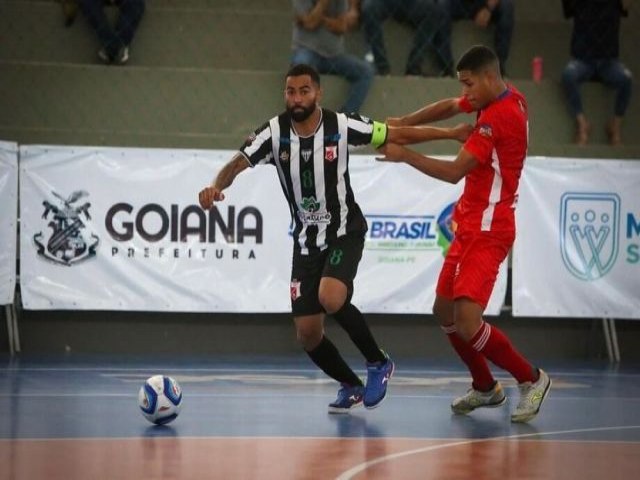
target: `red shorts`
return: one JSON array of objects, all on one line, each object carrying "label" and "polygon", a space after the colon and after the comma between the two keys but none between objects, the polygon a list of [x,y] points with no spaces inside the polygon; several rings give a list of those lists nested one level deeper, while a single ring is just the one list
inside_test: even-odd
[{"label": "red shorts", "polygon": [[466,232],[455,236],[446,257],[438,279],[436,292],[439,296],[453,301],[459,298],[466,297],[486,308],[496,280],[499,268],[511,249],[515,236],[515,232]]}]

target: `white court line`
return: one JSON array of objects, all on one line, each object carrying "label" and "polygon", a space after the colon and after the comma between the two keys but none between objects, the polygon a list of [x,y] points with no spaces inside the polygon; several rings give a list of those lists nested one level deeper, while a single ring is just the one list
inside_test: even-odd
[{"label": "white court line", "polygon": [[[204,367],[200,368],[180,367],[163,368],[156,365],[148,366],[124,367],[0,367],[0,375],[3,371],[12,372],[53,372],[57,371],[64,372],[139,372],[146,372],[150,370],[162,370],[166,372],[212,372],[271,373],[319,373],[318,369],[312,367],[306,368],[278,368],[238,367]],[[604,375],[608,377],[640,377],[640,373],[627,373],[600,371],[594,371],[580,372],[552,371],[552,376],[575,377],[591,377]],[[447,375],[460,374],[468,376],[468,372],[461,370],[417,369],[403,368],[403,374],[407,376],[428,375]],[[497,376],[496,380],[509,380],[513,377]],[[366,371],[358,368],[353,371]]]},{"label": "white court line", "polygon": [[640,429],[640,425],[636,426],[629,426],[603,427],[545,432],[529,433],[479,439],[467,440],[432,446],[420,448],[383,456],[360,464],[344,472],[337,477],[336,480],[350,480],[356,475],[375,465],[399,458],[448,448],[478,443],[486,443],[499,440],[511,440],[532,437],[577,433],[582,433],[613,430],[617,430]]},{"label": "white court line", "polygon": [[[327,398],[328,393],[312,393],[300,394],[287,392],[282,393],[198,393],[189,392],[186,398],[201,399],[225,399],[229,398],[236,399],[267,399],[290,398]],[[0,400],[12,398],[36,399],[77,398],[137,398],[137,393],[119,393],[97,392],[71,393],[57,393],[0,393]],[[575,402],[580,401],[584,402],[595,401],[600,402],[605,401],[628,402],[636,403],[640,401],[640,397],[590,397],[580,396],[562,397],[554,396],[552,400],[557,403],[564,402]],[[412,394],[406,395],[394,393],[393,398],[408,400],[417,400],[421,401],[428,399],[450,401],[452,394],[432,395],[424,395]]]},{"label": "white court line", "polygon": [[[363,437],[348,437],[344,438],[332,436],[283,436],[267,435],[263,436],[257,435],[217,435],[209,436],[179,435],[175,436],[167,435],[146,435],[144,436],[130,436],[124,437],[120,436],[108,437],[44,437],[22,438],[0,438],[0,442],[34,442],[87,441],[93,442],[117,440],[122,441],[135,441],[144,440],[165,441],[188,440],[265,440],[276,441],[287,440],[314,441],[318,440],[362,442]],[[435,446],[439,448],[457,445],[507,439],[518,439],[522,437],[568,433],[630,429],[638,429],[640,426],[620,426],[618,427],[603,427],[553,432],[534,433],[504,437],[496,437],[481,439],[460,441],[450,444]],[[442,438],[392,437],[368,437],[363,440],[412,441],[442,441]],[[541,441],[591,443],[619,443],[636,445],[640,442],[634,441],[608,440],[577,440],[563,439],[559,440],[539,440]],[[393,454],[398,456],[411,455],[410,451]],[[148,428],[156,428],[150,424]],[[380,457],[387,458],[394,455]],[[423,451],[423,448],[415,451]],[[425,448],[432,449],[430,446]]]}]

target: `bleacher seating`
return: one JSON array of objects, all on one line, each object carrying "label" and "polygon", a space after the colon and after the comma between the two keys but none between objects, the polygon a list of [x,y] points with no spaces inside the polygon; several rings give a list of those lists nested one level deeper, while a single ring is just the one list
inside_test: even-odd
[{"label": "bleacher seating", "polygon": [[[131,50],[131,61],[126,67],[107,67],[97,63],[97,42],[82,16],[69,28],[64,27],[60,4],[52,0],[0,0],[0,16],[3,26],[0,53],[0,138],[25,143],[45,143],[210,148],[236,148],[250,130],[282,108],[282,76],[288,65],[292,17],[290,0],[250,0],[242,2],[219,0],[148,0],[146,13]],[[571,144],[573,129],[559,83],[561,70],[568,58],[571,23],[563,18],[559,0],[516,1],[517,22],[507,71],[511,79],[528,96],[531,110],[531,153],[591,157],[640,158],[640,126],[632,120],[640,115],[640,101],[634,96],[623,130],[624,147],[613,149],[606,145],[603,127],[612,109],[612,93],[599,84],[585,85],[585,107],[594,124],[592,145],[580,148]],[[392,77],[378,77],[362,111],[377,119],[415,109],[428,101],[460,92],[455,79],[437,78],[411,79],[400,76],[413,34],[409,28],[389,21],[384,25],[392,66]],[[633,50],[640,41],[640,12],[634,12],[622,25],[622,57],[637,77],[640,73],[640,58]],[[469,21],[454,24],[453,49],[456,56],[473,43],[491,43],[491,32],[477,30]],[[325,76],[325,106],[336,107],[344,96],[347,84],[341,79]],[[531,59],[538,54],[544,58],[545,81],[537,85],[530,80]],[[360,31],[348,36],[348,48],[361,56],[366,51]],[[434,153],[454,153],[453,145],[445,143],[427,146]]]}]

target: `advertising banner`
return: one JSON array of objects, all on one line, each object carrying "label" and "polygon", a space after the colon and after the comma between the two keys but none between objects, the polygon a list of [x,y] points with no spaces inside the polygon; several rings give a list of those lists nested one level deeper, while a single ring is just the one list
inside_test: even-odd
[{"label": "advertising banner", "polygon": [[599,160],[533,157],[528,160],[521,184],[517,220],[518,235],[514,249],[513,266],[513,315],[528,316],[612,318],[640,318],[640,194],[640,162],[629,160]]},{"label": "advertising banner", "polygon": [[0,141],[0,203],[2,210],[0,217],[0,306],[13,303],[16,279],[17,231],[18,205],[18,151],[16,143]]},{"label": "advertising banner", "polygon": [[[87,309],[173,311],[290,312],[289,290],[292,246],[290,213],[278,182],[276,170],[268,166],[244,171],[225,192],[227,198],[207,213],[197,205],[197,194],[232,156],[234,152],[145,149],[26,146],[21,148],[21,209],[22,293],[26,309]],[[438,274],[451,238],[448,222],[453,204],[463,185],[453,186],[433,180],[406,166],[377,163],[373,156],[353,155],[350,162],[352,186],[370,226],[355,286],[354,303],[367,312],[394,313],[430,313]],[[498,314],[505,297],[507,273],[503,267],[487,313]]]},{"label": "advertising banner", "polygon": [[206,213],[199,207],[197,197],[200,189],[210,183],[213,176],[231,156],[232,152],[144,149],[23,146],[21,150],[21,283],[24,306],[29,309],[93,309],[116,310],[264,312],[288,311],[290,307],[288,298],[290,262],[289,213],[274,171],[268,168],[251,169],[239,176],[224,201]]},{"label": "advertising banner", "polygon": [[[464,182],[454,185],[433,179],[406,165],[376,162],[373,156],[354,157],[350,163],[353,188],[369,224],[365,250],[356,281],[354,304],[361,305],[364,311],[380,313],[431,313],[435,295],[435,289],[440,269],[453,237],[450,226],[450,221],[454,203],[462,192]],[[502,266],[486,311],[487,315],[498,315],[505,301],[507,280],[507,261]]]}]

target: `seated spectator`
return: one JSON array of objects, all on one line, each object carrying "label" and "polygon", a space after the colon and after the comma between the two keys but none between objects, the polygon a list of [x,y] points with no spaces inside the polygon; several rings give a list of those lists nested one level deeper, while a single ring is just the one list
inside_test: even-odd
[{"label": "seated spectator", "polygon": [[293,0],[294,18],[291,65],[306,64],[313,66],[319,73],[343,76],[350,84],[349,94],[343,106],[337,110],[348,113],[358,112],[365,99],[373,80],[374,73],[372,67],[365,61],[345,52],[344,39],[345,34],[357,25],[359,16],[358,7],[358,0]]},{"label": "seated spectator", "polygon": [[[509,53],[514,25],[514,5],[513,0],[436,0],[445,9],[450,20],[472,19],[479,28],[486,28],[490,25],[495,25],[494,38],[494,47],[499,61],[502,77],[506,75],[506,64]],[[448,65],[453,65],[454,60],[451,51],[451,22],[448,27],[440,30],[444,37],[441,42],[445,51],[443,55]]]},{"label": "seated spectator", "polygon": [[405,75],[422,75],[422,65],[425,55],[429,49],[434,48],[442,64],[442,75],[453,76],[453,60],[444,57],[451,56],[450,47],[446,47],[443,51],[441,45],[446,36],[438,32],[443,28],[450,29],[447,13],[437,0],[363,0],[361,8],[362,22],[366,41],[371,50],[377,74],[387,76],[390,72],[390,64],[388,59],[383,36],[383,23],[390,17],[399,22],[411,25],[415,30],[413,44],[408,57],[405,68]]},{"label": "seated spectator", "polygon": [[[79,0],[81,9],[91,25],[96,32],[101,46],[98,52],[99,57],[105,64],[125,64],[129,59],[129,48],[145,9],[145,0]],[[104,10],[105,4],[114,4],[120,11],[114,28],[111,26]]]},{"label": "seated spectator", "polygon": [[621,130],[622,120],[630,101],[632,86],[632,74],[619,59],[619,40],[620,18],[627,15],[628,0],[562,0],[565,17],[569,18],[573,17],[573,29],[571,41],[571,58],[564,70],[562,79],[571,112],[576,122],[576,144],[583,145],[588,142],[591,127],[584,113],[579,88],[581,83],[590,80],[596,80],[616,90],[616,95],[613,118],[607,123],[606,130],[610,144],[615,145],[621,144]]}]

